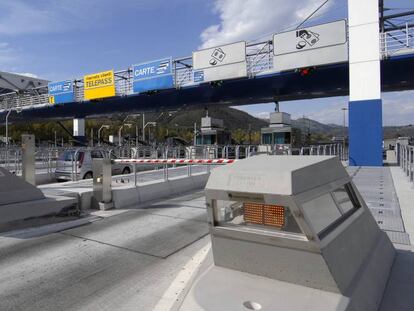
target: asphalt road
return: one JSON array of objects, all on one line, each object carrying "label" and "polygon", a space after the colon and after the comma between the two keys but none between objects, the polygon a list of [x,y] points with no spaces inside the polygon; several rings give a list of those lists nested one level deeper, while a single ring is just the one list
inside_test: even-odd
[{"label": "asphalt road", "polygon": [[208,231],[203,193],[199,192],[154,203],[143,209],[130,209],[123,211],[103,212],[98,220],[83,226],[39,236],[42,230],[35,229],[12,233],[1,233],[0,238],[0,311],[31,310],[152,310],[181,269],[195,253],[209,243]]}]

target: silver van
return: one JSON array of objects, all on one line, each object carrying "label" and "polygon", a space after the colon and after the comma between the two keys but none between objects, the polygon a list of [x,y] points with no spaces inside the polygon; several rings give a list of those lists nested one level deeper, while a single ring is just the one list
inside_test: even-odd
[{"label": "silver van", "polygon": [[[86,149],[72,149],[63,151],[56,162],[55,178],[59,181],[67,181],[73,178],[77,180],[84,179],[89,179],[93,178],[92,164],[92,160],[96,158],[108,158],[115,159],[116,157],[112,154],[110,155],[106,150]],[[130,165],[122,163],[112,163],[112,175],[129,174],[133,171]]]}]

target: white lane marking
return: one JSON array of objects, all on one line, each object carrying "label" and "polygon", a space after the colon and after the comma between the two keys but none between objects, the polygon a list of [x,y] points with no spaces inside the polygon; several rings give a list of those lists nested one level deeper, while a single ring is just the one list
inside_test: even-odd
[{"label": "white lane marking", "polygon": [[193,279],[196,275],[200,267],[207,255],[211,247],[211,242],[210,242],[197,252],[184,266],[177,276],[173,281],[169,287],[165,292],[153,310],[154,311],[168,311],[172,309],[177,301],[186,293],[190,286]]}]

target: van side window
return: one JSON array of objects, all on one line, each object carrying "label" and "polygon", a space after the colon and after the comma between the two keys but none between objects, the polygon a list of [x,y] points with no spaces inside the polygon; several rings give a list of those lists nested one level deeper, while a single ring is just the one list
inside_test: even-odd
[{"label": "van side window", "polygon": [[102,151],[94,150],[92,151],[91,152],[91,157],[92,159],[103,158],[103,156],[101,152]]}]

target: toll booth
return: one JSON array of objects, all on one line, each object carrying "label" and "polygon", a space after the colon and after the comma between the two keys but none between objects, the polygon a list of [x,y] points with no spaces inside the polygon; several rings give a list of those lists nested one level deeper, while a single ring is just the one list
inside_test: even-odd
[{"label": "toll booth", "polygon": [[261,145],[286,145],[290,147],[296,145],[300,143],[300,129],[292,128],[291,123],[291,119],[290,114],[282,112],[271,112],[270,115],[270,121],[269,126],[261,129]]},{"label": "toll booth", "polygon": [[201,119],[201,126],[200,131],[197,136],[196,143],[198,145],[226,145],[231,144],[231,133],[225,129],[223,120],[209,117],[210,116],[206,116]]},{"label": "toll booth", "polygon": [[272,156],[262,155],[249,158],[212,171],[205,190],[214,264],[204,267],[193,283],[181,306],[181,311],[216,310],[357,310],[373,311],[378,309],[394,259],[395,250],[387,235],[381,231],[347,172],[336,157],[324,156]]}]

